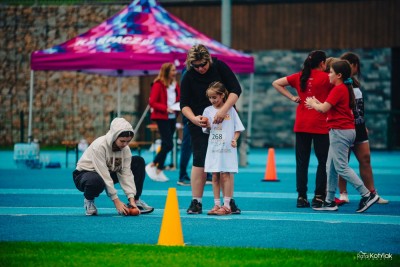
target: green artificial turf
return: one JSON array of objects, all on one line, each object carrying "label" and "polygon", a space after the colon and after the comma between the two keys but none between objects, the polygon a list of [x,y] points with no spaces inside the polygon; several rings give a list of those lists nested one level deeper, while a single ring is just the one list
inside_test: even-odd
[{"label": "green artificial turf", "polygon": [[72,243],[50,242],[0,242],[0,266],[97,266],[169,266],[205,266],[209,267],[246,266],[400,266],[400,255],[393,255],[391,260],[375,259],[357,259],[358,252],[314,251],[279,249],[239,248],[215,247],[204,247],[190,246],[172,247],[152,245],[139,245],[99,243]]}]

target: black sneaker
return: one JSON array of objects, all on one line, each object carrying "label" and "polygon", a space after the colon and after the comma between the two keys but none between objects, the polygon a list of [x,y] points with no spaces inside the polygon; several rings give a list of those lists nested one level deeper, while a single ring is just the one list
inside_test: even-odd
[{"label": "black sneaker", "polygon": [[324,201],[322,206],[320,207],[311,207],[315,210],[322,211],[337,211],[338,209],[338,207],[336,203],[335,202],[335,201],[328,202]]},{"label": "black sneaker", "polygon": [[359,213],[366,211],[370,206],[371,206],[376,203],[379,199],[379,196],[375,194],[371,193],[369,194],[371,195],[364,197],[362,197],[359,204],[359,208],[355,211]]},{"label": "black sneaker", "polygon": [[298,197],[297,202],[297,208],[303,208],[310,207],[310,204],[306,198],[302,197]]},{"label": "black sneaker", "polygon": [[202,203],[199,202],[195,199],[193,199],[191,203],[189,208],[187,209],[187,213],[190,214],[201,214],[202,212]]},{"label": "black sneaker", "polygon": [[184,179],[180,179],[177,183],[178,185],[183,186],[191,186],[191,182],[190,179],[185,177]]},{"label": "black sneaker", "polygon": [[237,215],[241,214],[241,210],[239,208],[236,204],[233,198],[232,200],[231,198],[230,202],[231,214],[235,214]]},{"label": "black sneaker", "polygon": [[315,195],[313,199],[312,198],[312,202],[311,204],[312,208],[319,208],[323,206],[324,201],[324,197],[320,195]]}]

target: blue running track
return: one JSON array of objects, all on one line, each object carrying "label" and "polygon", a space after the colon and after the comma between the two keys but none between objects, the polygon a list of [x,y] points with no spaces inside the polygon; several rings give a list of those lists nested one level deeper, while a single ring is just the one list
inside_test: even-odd
[{"label": "blue running track", "polygon": [[[112,203],[106,195],[102,194],[96,201],[100,216],[88,217],[84,215],[82,194],[73,185],[71,174],[74,168],[74,155],[70,152],[68,169],[65,165],[65,155],[63,151],[55,152],[42,151],[41,155],[61,163],[62,169],[20,169],[13,163],[13,151],[0,151],[0,241],[48,241],[71,242],[110,242],[144,244],[157,244],[168,188],[177,187],[178,198],[184,241],[188,245],[236,247],[283,248],[315,250],[330,250],[364,252],[400,254],[400,152],[372,151],[372,162],[376,186],[379,190],[379,194],[391,202],[386,205],[376,204],[363,214],[356,214],[359,198],[355,190],[349,186],[350,203],[343,206],[336,212],[317,212],[310,208],[302,209],[296,208],[295,176],[295,158],[293,149],[276,149],[275,159],[279,182],[263,182],[267,157],[267,149],[252,149],[248,156],[248,167],[240,169],[240,173],[235,176],[235,199],[243,214],[219,217],[205,215],[213,205],[211,185],[206,186],[203,202],[203,215],[187,215],[186,210],[191,200],[190,187],[181,187],[176,185],[178,171],[165,171],[171,181],[164,183],[159,183],[146,179],[142,200],[155,207],[154,213],[133,217],[124,217],[117,214]],[[314,196],[316,157],[312,156],[309,174],[309,200]],[[148,163],[151,159],[152,154],[146,151],[142,154]],[[351,166],[357,171],[358,165],[352,157]],[[119,197],[125,201],[123,193],[119,189]]]}]

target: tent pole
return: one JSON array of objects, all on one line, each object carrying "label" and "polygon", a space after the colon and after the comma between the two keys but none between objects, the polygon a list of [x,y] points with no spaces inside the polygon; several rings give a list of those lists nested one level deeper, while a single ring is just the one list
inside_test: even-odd
[{"label": "tent pole", "polygon": [[231,5],[231,0],[222,0],[221,15],[222,18],[221,23],[221,39],[223,44],[229,47],[231,46],[231,15],[232,9]]},{"label": "tent pole", "polygon": [[251,143],[252,127],[252,118],[253,104],[253,100],[254,82],[254,73],[251,73],[250,76],[250,86],[249,97],[249,101],[247,125],[247,139],[248,143]]},{"label": "tent pole", "polygon": [[117,111],[118,117],[121,117],[121,102],[120,104],[121,98],[121,84],[122,80],[121,76],[118,76],[118,87],[117,104]]},{"label": "tent pole", "polygon": [[34,72],[35,71],[31,70],[30,81],[29,106],[29,116],[28,133],[28,143],[30,143],[33,141],[32,138],[32,124],[33,102],[33,95],[34,77]]},{"label": "tent pole", "polygon": [[135,140],[137,136],[137,132],[146,116],[148,111],[149,111],[150,107],[148,104],[147,106],[141,117],[137,123],[135,128],[134,130],[135,136],[134,134],[133,140]]}]

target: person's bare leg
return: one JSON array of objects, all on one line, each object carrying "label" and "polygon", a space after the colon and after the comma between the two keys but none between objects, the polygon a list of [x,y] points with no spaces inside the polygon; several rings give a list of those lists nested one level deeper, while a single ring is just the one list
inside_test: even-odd
[{"label": "person's bare leg", "polygon": [[371,164],[370,153],[370,149],[369,142],[365,142],[363,143],[355,144],[354,147],[354,153],[359,163],[359,168],[360,176],[368,190],[370,191],[374,191],[375,189],[372,170]]},{"label": "person's bare leg", "polygon": [[339,191],[340,193],[347,192],[347,181],[340,176],[339,177],[338,183]]},{"label": "person's bare leg", "polygon": [[220,182],[221,180],[221,186],[223,189],[223,195],[224,197],[228,197],[232,198],[233,196],[233,179],[230,178],[233,178],[230,173],[223,172],[225,173],[221,173],[221,177]]},{"label": "person's bare leg", "polygon": [[214,199],[220,199],[220,187],[221,189],[220,180],[220,173],[213,173],[212,176],[212,185],[213,189]]},{"label": "person's bare leg", "polygon": [[204,167],[197,167],[193,166],[192,168],[191,175],[191,183],[192,193],[192,197],[202,198],[204,190],[204,188],[206,180],[206,174],[204,171]]}]

